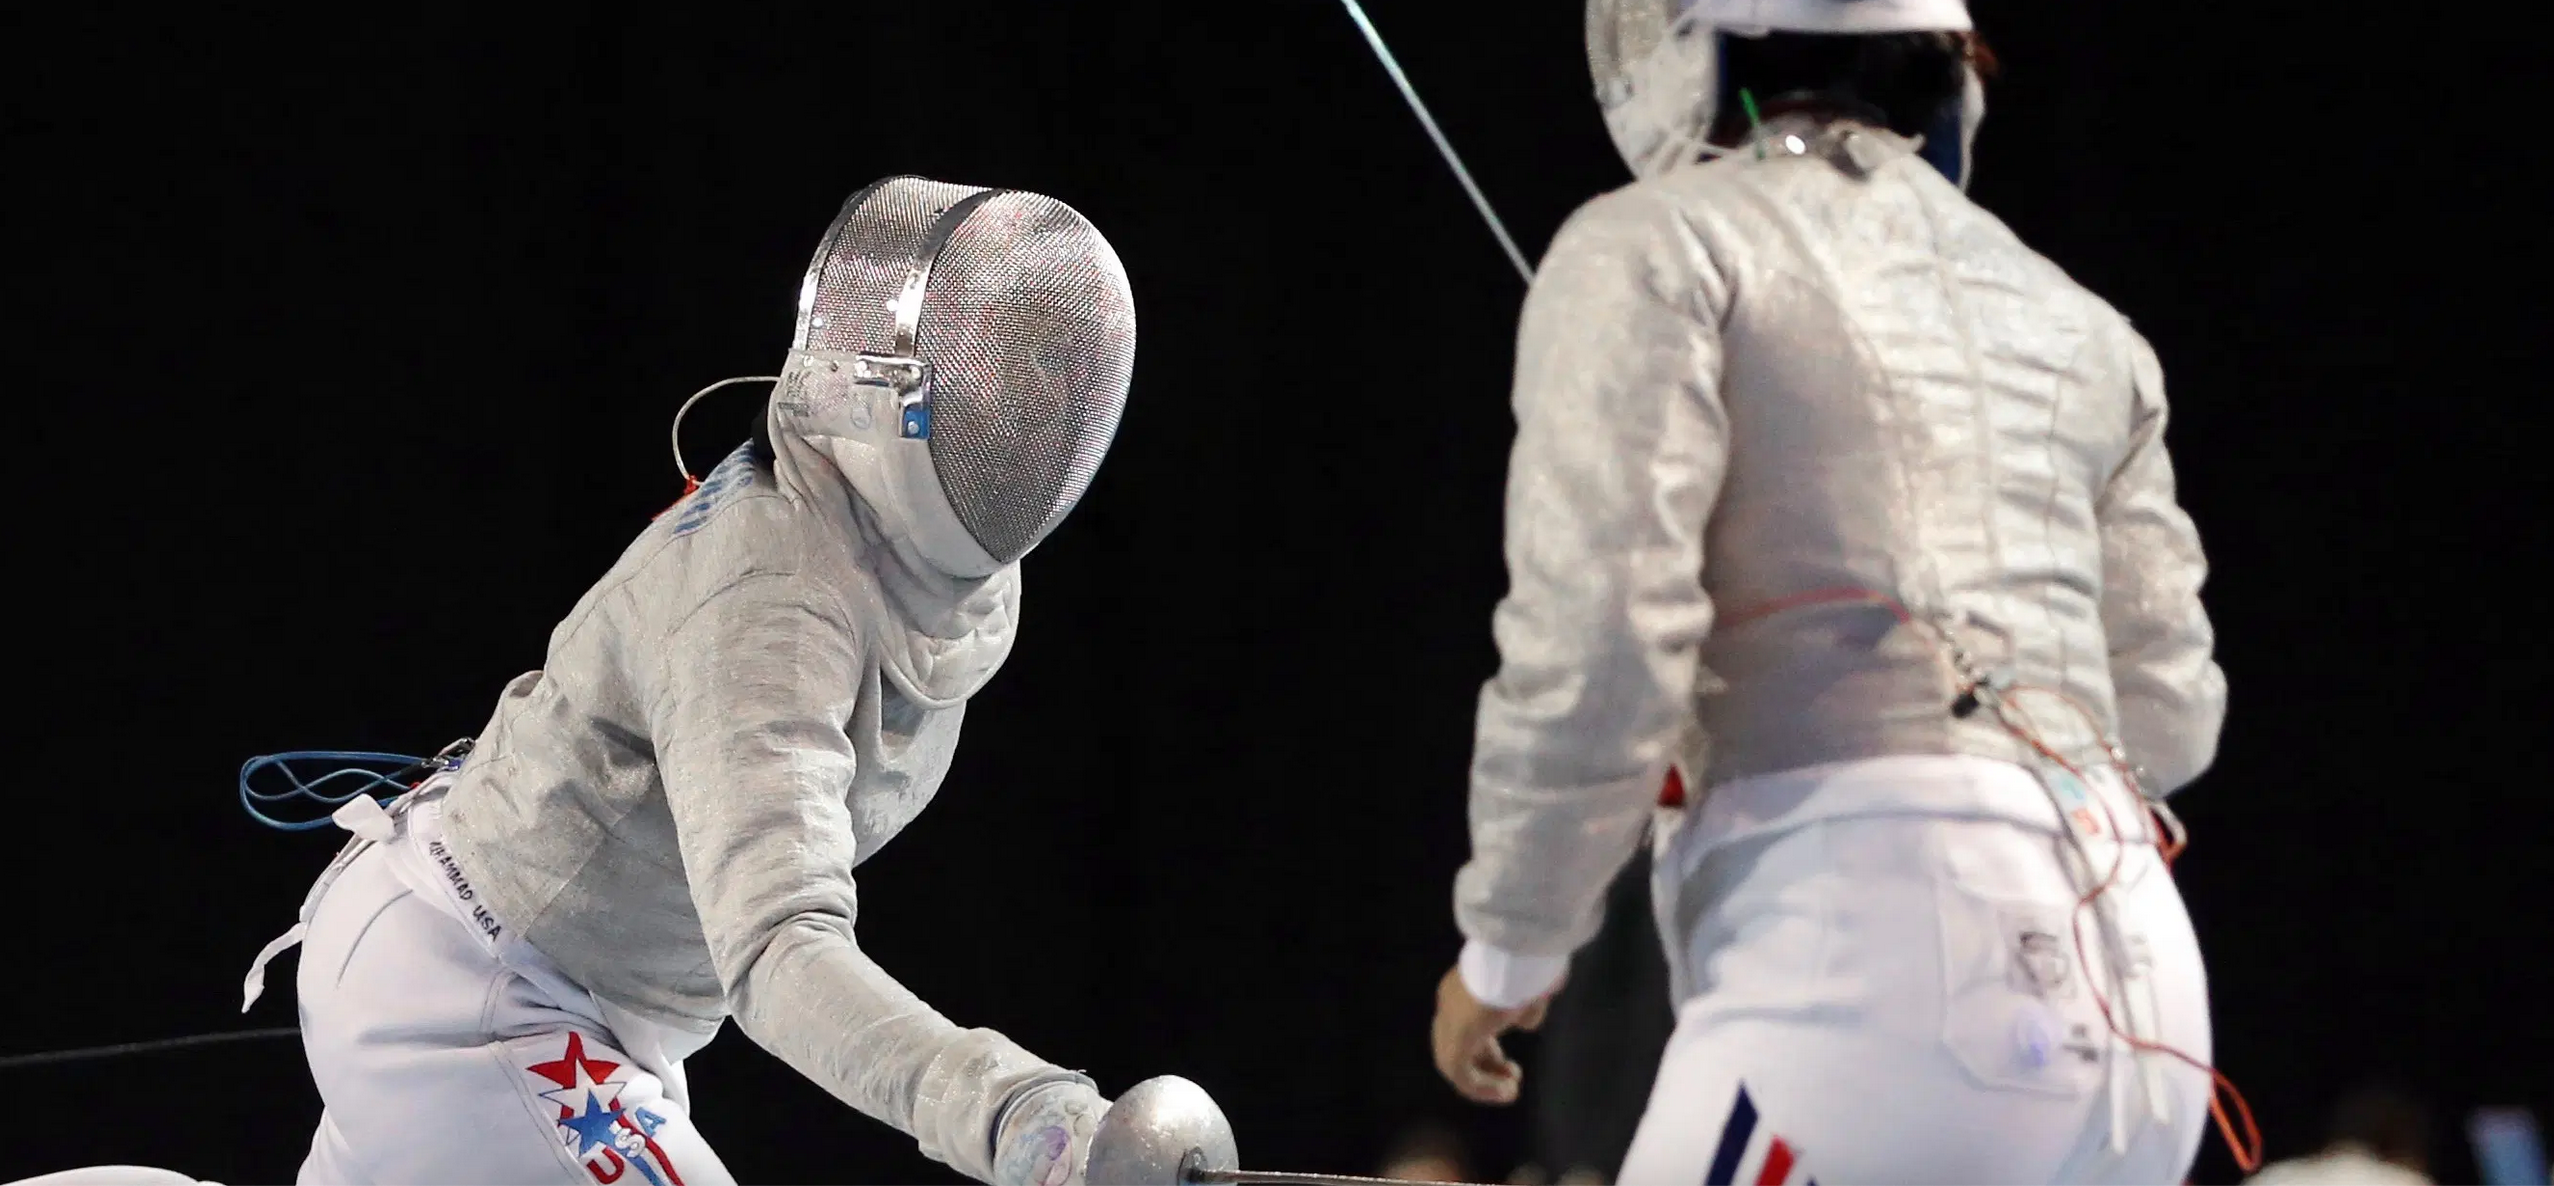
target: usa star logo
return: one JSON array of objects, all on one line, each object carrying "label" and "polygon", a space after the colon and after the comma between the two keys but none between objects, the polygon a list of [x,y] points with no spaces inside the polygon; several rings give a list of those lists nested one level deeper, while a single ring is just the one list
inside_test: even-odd
[{"label": "usa star logo", "polygon": [[581,1032],[568,1032],[561,1059],[530,1064],[524,1069],[555,1087],[539,1093],[541,1098],[558,1106],[556,1122],[563,1147],[601,1184],[615,1183],[634,1168],[650,1186],[683,1186],[683,1180],[652,1138],[666,1122],[662,1116],[643,1107],[624,1107],[620,1095],[628,1080],[618,1076],[622,1063],[588,1056]]}]

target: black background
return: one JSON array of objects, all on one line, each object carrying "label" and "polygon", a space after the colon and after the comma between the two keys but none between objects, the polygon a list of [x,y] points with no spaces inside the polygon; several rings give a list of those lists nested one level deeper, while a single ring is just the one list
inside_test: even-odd
[{"label": "black background", "polygon": [[[1410,1118],[1465,1117],[1493,1162],[1523,1117],[1460,1108],[1425,1064],[1430,989],[1458,945],[1449,917],[1474,690],[1488,674],[1517,279],[1337,4],[752,6],[678,19],[649,6],[551,6],[533,19],[475,9],[171,12],[137,6],[8,18],[8,251],[17,655],[6,1049],[31,1050],[290,1021],[289,959],[254,1015],[234,1016],[240,974],[336,844],[255,827],[230,791],[246,756],[322,746],[421,752],[480,727],[503,681],[538,664],[548,628],[680,486],[664,444],[669,413],[696,386],[778,365],[806,257],[846,194],[889,172],[1035,189],[1067,199],[1108,233],[1133,275],[1143,338],[1123,435],[1085,503],[1029,565],[1028,630],[976,710],[940,803],[863,873],[863,942],[929,1001],[1121,1088],[1152,1073],[1186,1073],[1220,1095],[1255,1165],[1362,1172]],[[1973,195],[2140,325],[2166,361],[2185,500],[2205,532],[2233,709],[2219,763],[2179,804],[2197,837],[2181,875],[2211,961],[2219,1050],[2282,1156],[2311,1147],[2331,1092],[2366,1072],[2400,1076],[2454,1121],[2476,1103],[2525,1102],[2554,1119],[2545,842],[2543,518],[2543,203],[2521,97],[2541,68],[2518,35],[2444,20],[2353,25],[2345,6],[1998,5],[1980,11],[2003,60]],[[0,1177],[108,1161],[162,1164],[230,1183],[289,1179],[319,1108],[292,1042],[268,1042],[0,1074]],[[1531,256],[1576,203],[1623,180],[1587,91],[1578,6],[1376,3],[1372,15]],[[950,1176],[731,1033],[692,1063],[699,1123],[747,1181],[942,1181]],[[744,388],[706,402],[686,439],[699,468],[742,436],[759,396]],[[2442,1172],[2473,1173],[2448,1122]],[[2212,1137],[2199,1179],[2234,1173]]]}]

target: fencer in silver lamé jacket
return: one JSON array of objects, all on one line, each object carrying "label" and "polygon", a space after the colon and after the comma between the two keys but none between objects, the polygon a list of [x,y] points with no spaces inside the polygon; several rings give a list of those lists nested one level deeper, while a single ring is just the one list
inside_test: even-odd
[{"label": "fencer in silver lam\u00e9 jacket", "polygon": [[1012,647],[1021,587],[1017,564],[977,582],[941,578],[890,534],[828,459],[775,421],[775,458],[739,450],[644,532],[553,632],[545,665],[508,685],[445,803],[448,839],[480,896],[542,954],[594,995],[653,1022],[708,1033],[732,1015],[751,1038],[847,1103],[914,1136],[925,1153],[979,1180],[994,1181],[991,1141],[1003,1104],[1035,1085],[1090,1080],[1038,1058],[992,1029],[959,1027],[898,983],[857,944],[854,872],[932,802],[958,740],[967,699],[992,677]]},{"label": "fencer in silver lam\u00e9 jacket", "polygon": [[[1866,589],[1901,600],[1922,622],[1948,630],[1981,665],[2069,694],[2101,721],[2157,793],[2182,787],[2214,759],[2225,691],[2200,593],[2207,565],[2191,521],[2177,504],[2159,362],[2129,324],[1886,132],[1793,119],[1768,125],[1763,158],[1750,148],[1600,196],[1573,215],[1550,246],[1524,306],[1519,336],[1504,541],[1511,586],[1493,621],[1502,666],[1480,696],[1470,798],[1474,856],[1457,878],[1457,920],[1467,937],[1519,955],[1566,956],[1597,929],[1602,892],[1637,844],[1671,763],[1701,792],[1730,780],[1832,762],[1904,754],[1959,754],[2022,761],[2023,747],[1983,712],[1961,719],[1934,643],[1870,602],[1816,600],[1826,591]],[[2100,760],[2093,731],[2046,697],[2025,703],[2052,742],[2083,760]],[[1798,134],[1812,149],[1784,153],[1780,137]]]}]

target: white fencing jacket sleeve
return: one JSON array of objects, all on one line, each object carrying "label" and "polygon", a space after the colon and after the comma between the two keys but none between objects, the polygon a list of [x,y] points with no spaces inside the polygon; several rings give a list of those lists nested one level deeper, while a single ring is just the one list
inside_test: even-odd
[{"label": "white fencing jacket sleeve", "polygon": [[992,1144],[1001,1107],[1019,1088],[1045,1081],[1090,1082],[1037,1058],[994,1030],[959,1028],[902,986],[861,950],[854,939],[856,835],[846,799],[857,761],[845,728],[863,672],[862,636],[839,599],[790,573],[745,576],[674,627],[666,640],[650,717],[682,862],[715,970],[737,1022],[756,1042],[854,1108],[913,1136],[924,1153],[981,1181],[993,1181]]},{"label": "white fencing jacket sleeve", "polygon": [[[1604,891],[1635,848],[1691,716],[1701,646],[1714,616],[1701,582],[1704,536],[1725,472],[1727,422],[1720,396],[1720,320],[1730,295],[1704,246],[1673,208],[1642,186],[1593,200],[1558,232],[1531,287],[1521,316],[1513,401],[1517,430],[1507,479],[1505,549],[1510,587],[1492,622],[1502,665],[1480,694],[1470,785],[1471,860],[1456,877],[1456,921],[1471,941],[1466,980],[1484,998],[1540,996],[1600,924]],[[1502,990],[1484,952],[1527,961]]]},{"label": "white fencing jacket sleeve", "polygon": [[2199,596],[2209,568],[2193,522],[2177,501],[2174,469],[2163,439],[2169,411],[2160,364],[2150,344],[2130,331],[2138,417],[2130,449],[2096,507],[2103,559],[2101,617],[2107,639],[2121,744],[2130,760],[2145,769],[2148,792],[2166,794],[2191,782],[2213,763],[2226,711],[2227,681],[2214,659],[2214,630]]}]

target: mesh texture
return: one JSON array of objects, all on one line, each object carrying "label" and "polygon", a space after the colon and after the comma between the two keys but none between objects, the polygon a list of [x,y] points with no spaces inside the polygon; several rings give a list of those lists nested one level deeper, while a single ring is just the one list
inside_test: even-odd
[{"label": "mesh texture", "polygon": [[1124,267],[1104,237],[1081,215],[1051,197],[1005,190],[979,205],[957,226],[936,258],[925,294],[917,339],[919,352],[935,369],[930,450],[944,492],[959,520],[994,560],[1015,562],[1059,523],[1087,490],[1116,431],[1131,379],[1135,340],[1134,308]]},{"label": "mesh texture", "polygon": [[806,331],[806,347],[816,350],[886,352],[893,318],[888,306],[901,292],[917,249],[940,213],[983,188],[901,177],[890,179],[854,198],[852,207],[839,220],[819,262]]}]

